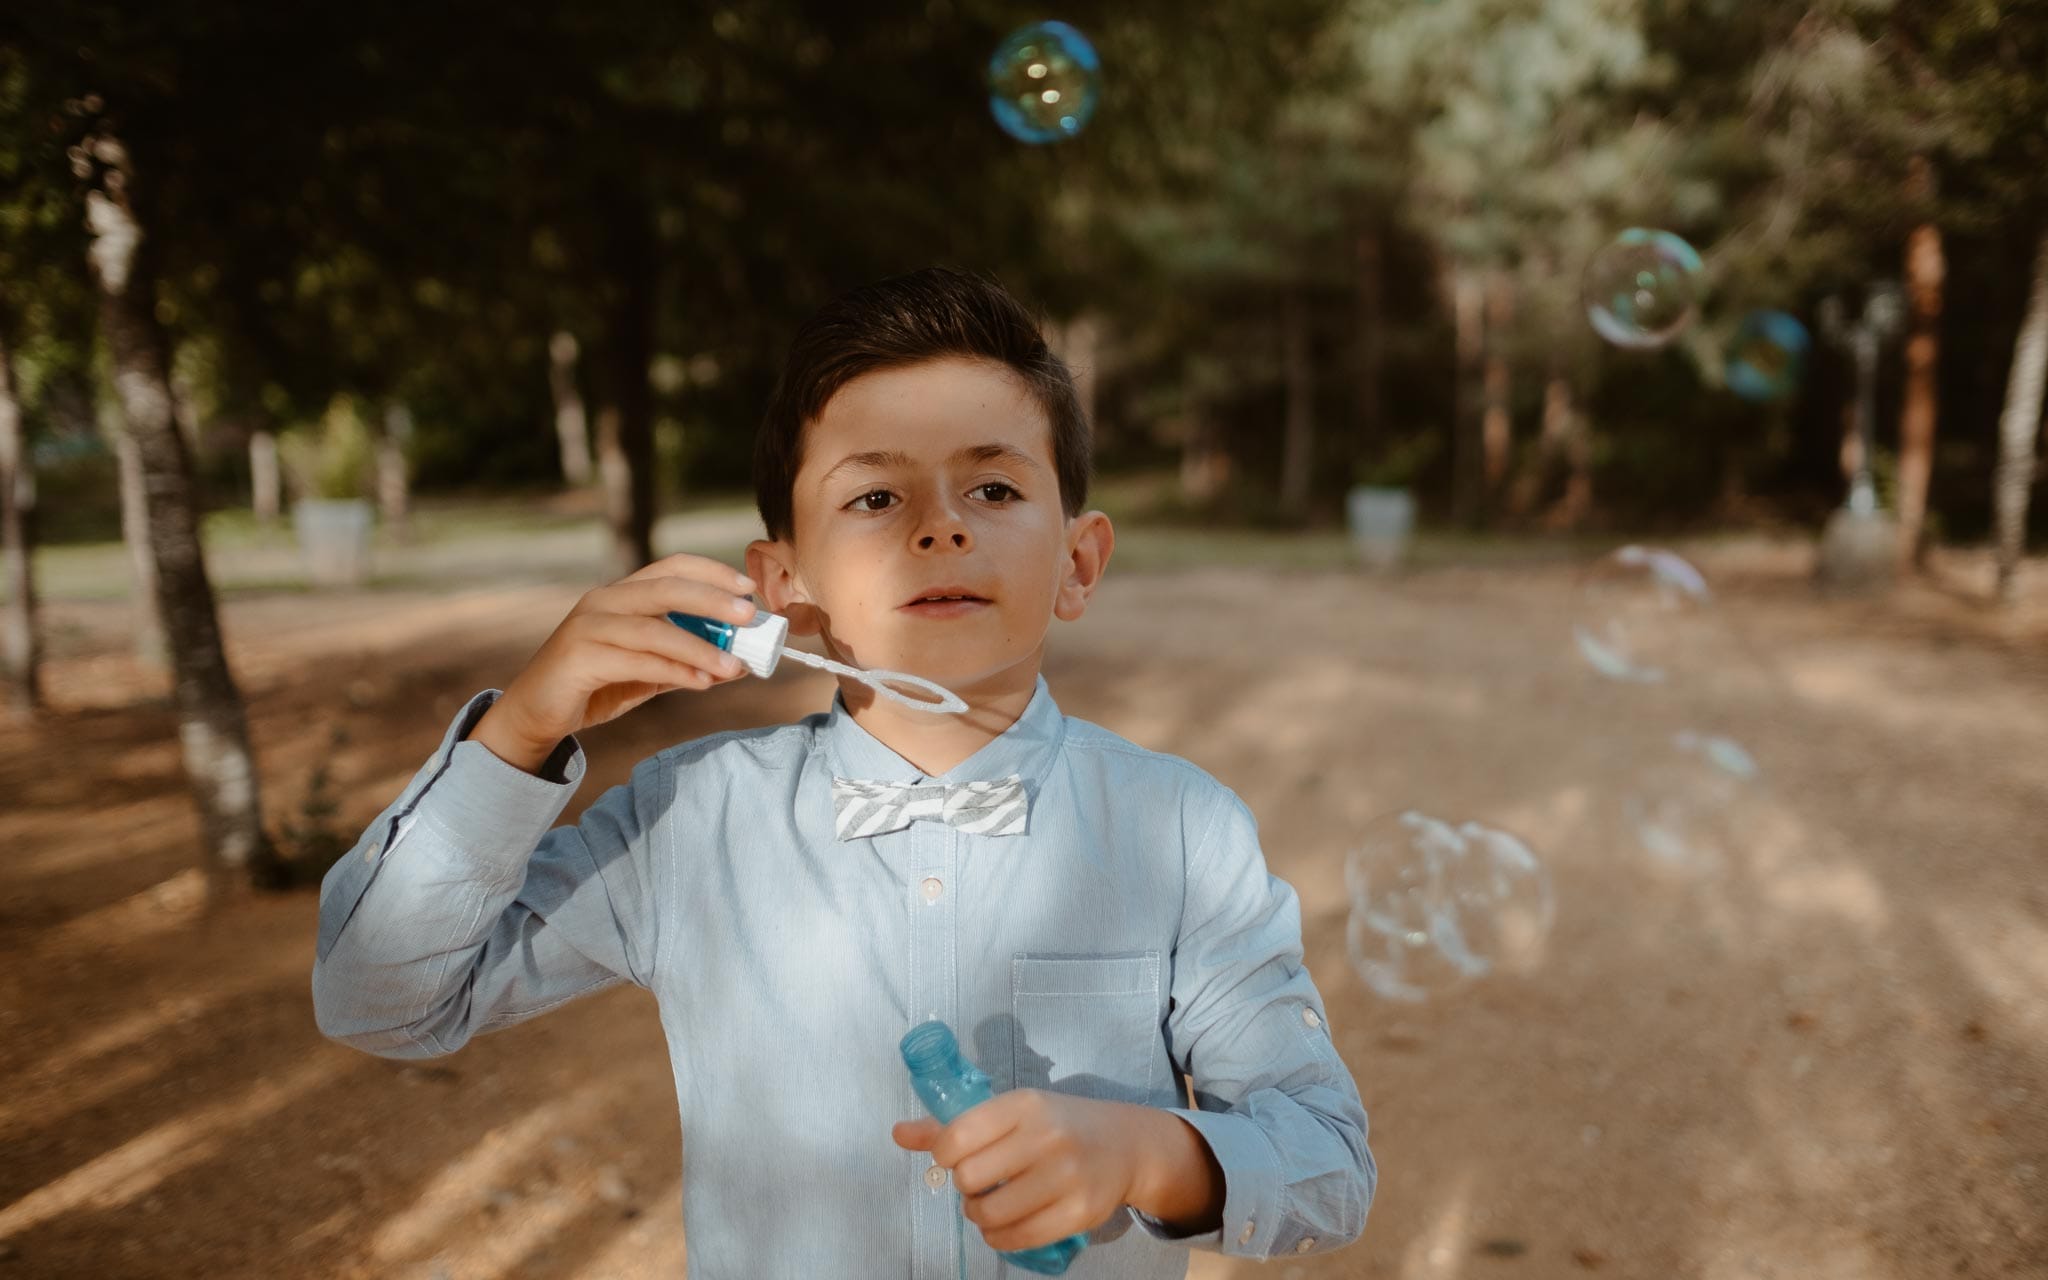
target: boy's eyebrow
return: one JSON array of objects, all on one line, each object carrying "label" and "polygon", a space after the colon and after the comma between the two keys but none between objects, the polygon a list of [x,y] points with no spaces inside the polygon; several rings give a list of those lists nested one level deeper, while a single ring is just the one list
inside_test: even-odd
[{"label": "boy's eyebrow", "polygon": [[[912,459],[900,450],[872,450],[846,455],[820,479],[820,486],[828,484],[843,470],[875,470],[912,465]],[[999,462],[1035,471],[1044,469],[1028,454],[1009,445],[998,442],[964,447],[954,453],[952,460],[956,462]]]}]

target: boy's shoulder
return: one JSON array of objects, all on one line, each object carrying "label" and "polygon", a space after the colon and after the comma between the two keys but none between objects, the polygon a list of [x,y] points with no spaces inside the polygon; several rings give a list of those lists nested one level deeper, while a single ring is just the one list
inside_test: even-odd
[{"label": "boy's shoulder", "polygon": [[798,768],[810,752],[816,733],[827,717],[823,712],[790,722],[723,731],[667,747],[642,761],[642,767],[670,768],[689,767],[701,772],[708,766],[712,770],[752,770],[775,772]]},{"label": "boy's shoulder", "polygon": [[1151,785],[1172,790],[1188,800],[1239,801],[1234,791],[1200,766],[1180,756],[1147,748],[1095,723],[1065,715],[1065,732],[1060,745],[1074,765],[1100,773],[1113,785]]}]

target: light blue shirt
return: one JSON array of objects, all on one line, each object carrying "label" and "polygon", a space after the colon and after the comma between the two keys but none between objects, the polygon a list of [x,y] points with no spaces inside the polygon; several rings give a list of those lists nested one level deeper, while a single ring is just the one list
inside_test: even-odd
[{"label": "light blue shirt", "polygon": [[408,1059],[454,1052],[471,1038],[623,981],[654,994],[670,1051],[687,1151],[683,1187],[689,1275],[704,1280],[881,1276],[927,1280],[1014,1275],[964,1219],[944,1169],[892,1142],[890,1124],[923,1114],[897,1049],[903,1032],[927,1018],[945,1019],[997,1088],[1033,1087],[1166,1108],[1190,1122],[1215,1154],[1227,1183],[1221,1229],[1183,1238],[1126,1207],[1095,1231],[1068,1276],[1166,1280],[1184,1275],[1190,1246],[1253,1258],[1329,1252],[1361,1233],[1377,1180],[1364,1111],[1303,961],[1297,897],[1265,867],[1252,815],[1235,794],[1198,768],[1061,714],[1043,680],[1017,723],[938,781],[1024,778],[1031,803],[1025,834],[978,836],[932,821],[845,843],[835,838],[831,779],[929,780],[835,706],[794,724],[723,733],[660,751],[590,806],[574,826],[553,826],[585,774],[582,748],[568,738],[539,778],[464,739],[497,692],[480,693],[457,716],[434,755],[323,881],[313,995],[324,1033],[371,1053]]}]

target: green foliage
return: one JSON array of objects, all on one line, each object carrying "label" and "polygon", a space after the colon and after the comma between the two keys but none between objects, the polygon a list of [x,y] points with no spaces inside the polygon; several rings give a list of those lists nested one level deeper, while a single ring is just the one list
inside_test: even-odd
[{"label": "green foliage", "polygon": [[[2003,375],[2017,297],[2009,256],[2048,209],[2048,0],[1231,0],[1195,8],[1153,0],[1067,8],[1105,58],[1103,106],[1078,140],[1038,149],[1008,141],[987,117],[980,67],[1005,30],[1036,15],[983,0],[734,0],[716,7],[637,4],[259,6],[206,3],[172,12],[81,0],[0,20],[0,315],[36,440],[90,431],[99,390],[77,194],[65,153],[93,111],[116,121],[133,154],[180,385],[214,450],[238,449],[252,431],[331,417],[337,398],[412,407],[421,485],[542,485],[555,481],[545,344],[561,328],[582,342],[581,388],[592,413],[637,373],[626,315],[636,291],[654,290],[654,400],[668,491],[744,488],[753,428],[791,328],[843,286],[935,260],[992,271],[1054,315],[1097,317],[1099,433],[1106,462],[1169,463],[1197,421],[1229,451],[1247,492],[1272,488],[1283,390],[1278,321],[1284,303],[1307,308],[1319,426],[1318,510],[1356,476],[1402,476],[1438,506],[1452,476],[1453,338],[1444,285],[1452,271],[1498,272],[1513,286],[1513,319],[1491,341],[1511,364],[1518,435],[1530,436],[1544,380],[1565,379],[1599,443],[1598,495],[1619,519],[1708,512],[1731,457],[1772,491],[1831,501],[1841,379],[1837,356],[1817,350],[1808,391],[1777,419],[1793,443],[1768,451],[1759,412],[1720,391],[1721,348],[1745,311],[1768,305],[1808,316],[1820,296],[1896,270],[1903,235],[1929,218],[1947,232],[1955,292],[1944,320],[1943,440],[1986,435]],[[1584,261],[1624,225],[1677,230],[1705,254],[1708,291],[1698,326],[1672,354],[1644,358],[1602,347],[1584,325],[1577,288]],[[359,419],[287,435],[287,454],[304,492],[360,494],[369,434]],[[1359,246],[1381,247],[1380,301],[1366,303]],[[1368,327],[1383,363],[1366,377]]]},{"label": "green foliage", "polygon": [[287,431],[279,441],[279,459],[294,497],[335,500],[365,497],[375,460],[376,440],[354,397],[336,396],[317,423]]}]

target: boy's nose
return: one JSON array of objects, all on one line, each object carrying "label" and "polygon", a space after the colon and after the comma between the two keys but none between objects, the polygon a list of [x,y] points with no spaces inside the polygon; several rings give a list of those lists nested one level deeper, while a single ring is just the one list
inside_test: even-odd
[{"label": "boy's nose", "polygon": [[950,505],[935,503],[926,509],[920,528],[918,546],[922,551],[932,551],[945,549],[966,550],[971,547],[971,536],[965,522]]}]

